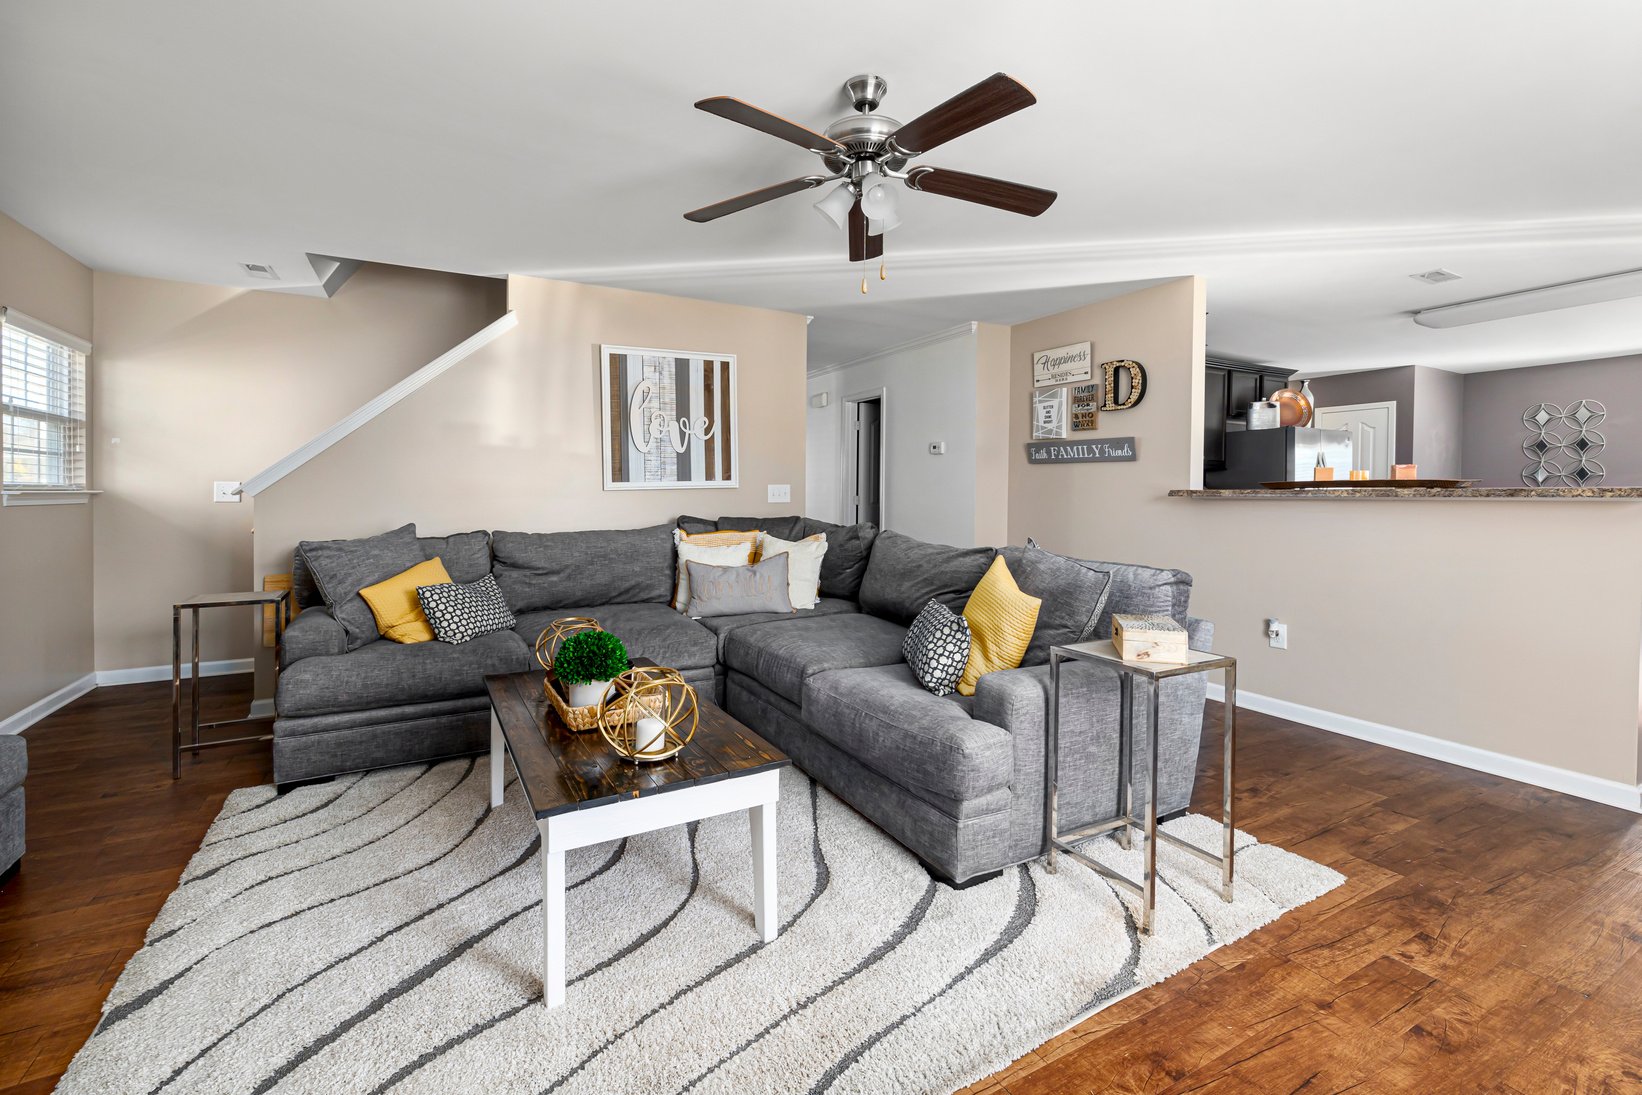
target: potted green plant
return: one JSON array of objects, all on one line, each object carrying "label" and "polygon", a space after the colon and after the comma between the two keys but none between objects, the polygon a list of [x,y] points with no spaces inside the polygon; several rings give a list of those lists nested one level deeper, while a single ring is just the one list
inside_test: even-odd
[{"label": "potted green plant", "polygon": [[564,640],[553,660],[553,670],[558,679],[568,690],[568,703],[575,708],[600,704],[610,689],[612,679],[630,667],[629,657],[622,641],[615,635],[605,631],[590,630],[574,633]]}]

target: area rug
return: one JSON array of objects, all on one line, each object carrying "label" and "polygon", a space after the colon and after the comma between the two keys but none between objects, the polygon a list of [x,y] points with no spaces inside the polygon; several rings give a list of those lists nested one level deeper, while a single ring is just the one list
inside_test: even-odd
[{"label": "area rug", "polygon": [[[57,1088],[64,1093],[349,1093],[948,1092],[989,1074],[1116,998],[1157,981],[1344,881],[1337,872],[1239,833],[1237,901],[1221,902],[1214,869],[1164,844],[1155,933],[1138,935],[1133,904],[1092,871],[1066,863],[1055,875],[1032,863],[962,891],[935,882],[901,846],[795,768],[784,771],[779,812],[780,937],[761,946],[752,928],[749,824],[735,814],[570,854],[568,1004],[551,1012],[540,1005],[540,886],[535,827],[516,785],[498,810],[489,810],[487,758],[377,771],[275,796],[270,786],[235,791],[110,995],[100,1025]],[[1167,824],[1179,837],[1217,849],[1220,829],[1207,818],[1186,815]],[[1140,855],[1102,837],[1087,846],[1102,861],[1137,872]]]}]

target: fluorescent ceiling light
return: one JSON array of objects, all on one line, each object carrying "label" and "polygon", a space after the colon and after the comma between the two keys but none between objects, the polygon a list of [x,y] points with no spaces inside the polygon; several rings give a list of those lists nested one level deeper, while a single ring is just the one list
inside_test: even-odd
[{"label": "fluorescent ceiling light", "polygon": [[1417,324],[1431,328],[1447,328],[1526,315],[1591,304],[1642,296],[1642,269],[1615,274],[1416,311],[1412,317]]}]

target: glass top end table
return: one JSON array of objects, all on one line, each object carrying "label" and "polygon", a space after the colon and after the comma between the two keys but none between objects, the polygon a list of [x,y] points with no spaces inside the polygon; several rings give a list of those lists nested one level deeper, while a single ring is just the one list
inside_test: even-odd
[{"label": "glass top end table", "polygon": [[[1160,839],[1221,869],[1221,898],[1228,903],[1233,899],[1234,863],[1234,765],[1236,734],[1236,658],[1205,651],[1188,650],[1186,663],[1176,664],[1123,660],[1109,639],[1050,648],[1051,683],[1046,724],[1045,850],[1046,868],[1054,873],[1060,853],[1097,872],[1142,901],[1141,932],[1150,934],[1154,920],[1157,871],[1156,851]],[[1162,680],[1218,670],[1224,673],[1222,803],[1222,848],[1217,855],[1157,829],[1159,693]],[[1070,832],[1060,833],[1057,817],[1061,664],[1067,660],[1102,665],[1117,671],[1120,685],[1119,814]],[[1075,849],[1075,843],[1116,830],[1120,845],[1127,850],[1137,829],[1144,842],[1143,872],[1140,884]],[[1135,731],[1134,681],[1142,680],[1147,694],[1147,789],[1145,818],[1134,817],[1133,743]]]}]

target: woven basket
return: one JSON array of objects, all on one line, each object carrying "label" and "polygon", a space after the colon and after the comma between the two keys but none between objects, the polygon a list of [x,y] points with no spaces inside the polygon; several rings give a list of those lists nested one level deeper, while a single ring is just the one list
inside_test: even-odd
[{"label": "woven basket", "polygon": [[566,726],[572,731],[579,733],[598,730],[602,703],[578,707],[570,705],[560,683],[552,672],[547,672],[544,682],[544,692]]}]

